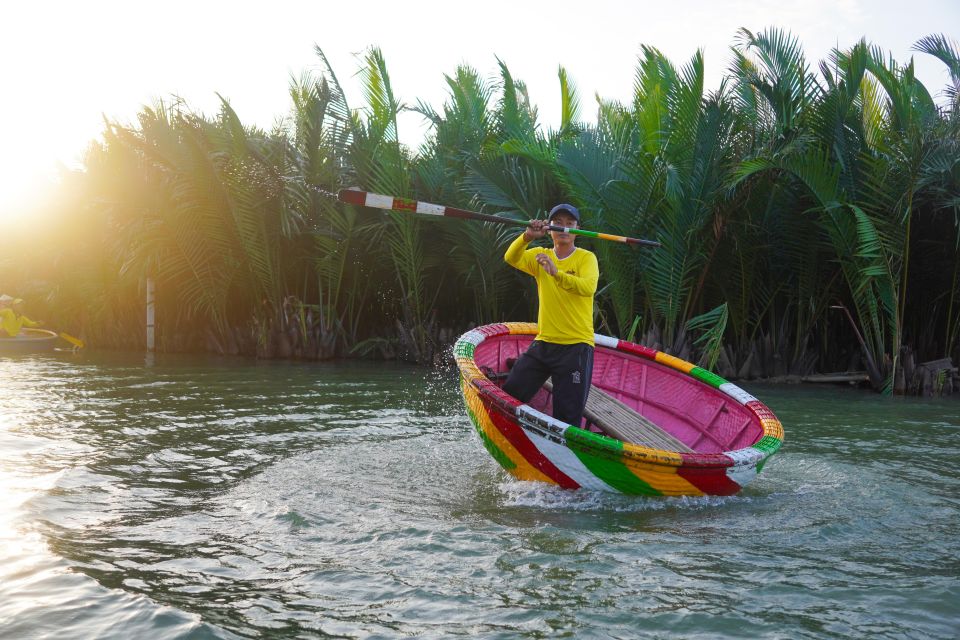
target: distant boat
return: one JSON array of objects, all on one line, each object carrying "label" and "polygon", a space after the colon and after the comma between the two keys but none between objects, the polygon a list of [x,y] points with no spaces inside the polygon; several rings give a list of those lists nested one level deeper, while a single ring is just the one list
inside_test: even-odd
[{"label": "distant boat", "polygon": [[15,337],[0,337],[0,355],[23,354],[53,351],[59,337],[57,333],[48,330],[32,328],[23,328]]},{"label": "distant boat", "polygon": [[583,425],[564,424],[550,416],[552,403],[550,381],[525,405],[500,389],[514,361],[525,351],[537,333],[536,323],[503,323],[478,327],[461,336],[454,347],[467,412],[490,455],[517,479],[546,482],[570,489],[584,488],[650,496],[735,495],[757,475],[771,456],[781,448],[784,437],[782,424],[766,406],[741,388],[698,366],[650,348],[597,334],[592,381]]}]

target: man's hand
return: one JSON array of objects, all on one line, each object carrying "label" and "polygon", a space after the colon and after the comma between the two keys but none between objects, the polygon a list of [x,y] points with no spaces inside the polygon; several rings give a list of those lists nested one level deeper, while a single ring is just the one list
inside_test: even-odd
[{"label": "man's hand", "polygon": [[546,233],[546,228],[549,223],[545,220],[531,220],[524,233],[524,239],[526,242],[530,242],[536,239],[544,237]]},{"label": "man's hand", "polygon": [[548,275],[554,277],[558,274],[558,269],[556,265],[547,253],[541,253],[536,256],[536,260],[541,267],[545,270]]}]

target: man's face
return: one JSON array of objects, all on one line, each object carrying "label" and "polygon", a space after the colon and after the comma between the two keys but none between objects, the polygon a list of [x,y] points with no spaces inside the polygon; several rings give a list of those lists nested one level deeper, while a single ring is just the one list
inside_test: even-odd
[{"label": "man's face", "polygon": [[562,211],[554,215],[550,222],[555,225],[570,228],[577,228],[577,222],[573,215],[566,212]]},{"label": "man's face", "polygon": [[[568,228],[578,228],[576,219],[569,213],[562,211],[552,217],[550,221],[552,225]],[[573,234],[555,231],[551,231],[550,234],[555,244],[573,244],[575,237]]]}]

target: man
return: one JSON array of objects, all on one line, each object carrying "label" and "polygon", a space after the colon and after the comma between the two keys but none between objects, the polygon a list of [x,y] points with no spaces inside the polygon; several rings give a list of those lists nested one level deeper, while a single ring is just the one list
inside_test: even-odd
[{"label": "man", "polygon": [[22,303],[22,299],[15,299],[8,295],[0,295],[0,338],[16,337],[23,326],[30,327],[40,326],[43,322],[33,321],[26,317],[19,314],[16,307]]},{"label": "man", "polygon": [[546,235],[546,226],[551,224],[566,228],[579,228],[580,212],[570,204],[559,204],[550,211],[547,220],[532,220],[522,235],[515,239],[505,254],[505,261],[512,266],[536,278],[539,299],[538,318],[539,332],[534,341],[513,367],[503,387],[504,391],[523,402],[528,402],[541,387],[549,376],[553,380],[553,414],[556,419],[571,425],[581,426],[582,416],[591,382],[594,343],[593,306],[599,275],[597,257],[591,252],[575,246],[575,235],[559,231],[550,231],[553,248],[526,248],[529,243]]}]

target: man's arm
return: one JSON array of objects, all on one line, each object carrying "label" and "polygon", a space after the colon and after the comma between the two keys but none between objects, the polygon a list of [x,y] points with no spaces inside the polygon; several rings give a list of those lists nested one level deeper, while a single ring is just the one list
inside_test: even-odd
[{"label": "man's arm", "polygon": [[599,272],[598,263],[596,257],[591,253],[587,259],[583,261],[580,276],[576,276],[559,271],[555,277],[558,281],[560,287],[575,294],[583,296],[592,296],[596,292],[599,276]]},{"label": "man's arm", "polygon": [[546,222],[542,220],[531,220],[528,228],[510,244],[504,256],[504,260],[512,266],[536,278],[537,266],[534,252],[526,250],[527,245],[535,239],[544,237]]},{"label": "man's arm", "polygon": [[0,337],[9,337],[14,336],[19,332],[19,328],[16,324],[16,320],[15,315],[12,310],[5,308],[0,310]]}]

